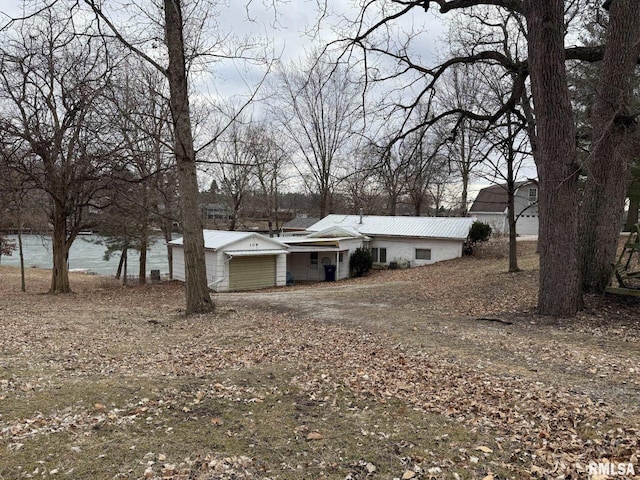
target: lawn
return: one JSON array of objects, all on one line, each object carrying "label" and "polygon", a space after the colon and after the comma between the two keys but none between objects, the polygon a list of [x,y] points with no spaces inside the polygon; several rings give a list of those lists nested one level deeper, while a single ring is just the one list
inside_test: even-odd
[{"label": "lawn", "polygon": [[26,294],[19,291],[19,271],[0,267],[0,479],[56,477],[75,479],[317,479],[425,479],[586,478],[588,462],[631,462],[640,476],[640,321],[637,302],[616,298],[587,296],[587,307],[575,320],[536,317],[537,257],[534,244],[520,243],[520,273],[505,273],[506,261],[499,251],[415,269],[373,272],[369,277],[331,284],[303,285],[260,292],[215,295],[218,310],[210,315],[184,318],[182,285],[176,282],[123,288],[103,278],[72,274],[73,295],[46,296],[49,272],[29,268]]}]

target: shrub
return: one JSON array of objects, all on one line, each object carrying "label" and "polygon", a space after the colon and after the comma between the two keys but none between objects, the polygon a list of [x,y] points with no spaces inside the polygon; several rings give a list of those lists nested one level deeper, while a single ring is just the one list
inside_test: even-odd
[{"label": "shrub", "polygon": [[487,224],[479,221],[474,221],[470,229],[469,234],[469,240],[472,245],[479,243],[484,242],[489,239],[492,231],[491,227]]},{"label": "shrub", "polygon": [[353,275],[357,277],[363,276],[367,272],[370,270],[373,264],[373,260],[371,254],[369,250],[364,248],[357,248],[350,257],[349,263],[350,269]]}]

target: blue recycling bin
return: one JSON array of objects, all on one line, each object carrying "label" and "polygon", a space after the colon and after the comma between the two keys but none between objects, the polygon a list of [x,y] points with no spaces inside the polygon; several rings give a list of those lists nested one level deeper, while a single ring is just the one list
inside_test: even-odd
[{"label": "blue recycling bin", "polygon": [[326,265],[324,266],[325,272],[325,281],[330,282],[335,282],[336,280],[336,269],[337,269],[336,265]]}]

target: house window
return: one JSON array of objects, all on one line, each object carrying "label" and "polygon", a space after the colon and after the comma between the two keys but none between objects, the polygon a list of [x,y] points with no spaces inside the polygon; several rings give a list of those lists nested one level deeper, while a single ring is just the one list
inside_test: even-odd
[{"label": "house window", "polygon": [[529,204],[532,204],[537,202],[538,198],[538,190],[536,187],[533,187],[529,188],[529,194],[528,198]]},{"label": "house window", "polygon": [[317,269],[318,267],[318,252],[310,252],[310,267],[314,269]]},{"label": "house window", "polygon": [[343,252],[339,252],[339,260],[338,260],[341,264],[344,260],[344,256]]},{"label": "house window", "polygon": [[417,248],[415,251],[415,259],[418,260],[431,260],[431,250],[429,249],[421,249]]},{"label": "house window", "polygon": [[387,249],[385,248],[373,248],[372,247],[371,252],[373,263],[386,263],[387,261]]}]

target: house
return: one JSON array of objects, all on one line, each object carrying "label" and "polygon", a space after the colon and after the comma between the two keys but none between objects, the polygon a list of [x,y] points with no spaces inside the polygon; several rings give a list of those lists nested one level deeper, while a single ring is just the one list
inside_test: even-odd
[{"label": "house", "polygon": [[[289,247],[279,241],[257,233],[213,230],[204,230],[205,256],[208,286],[216,292],[246,290],[286,285],[286,259]],[[183,239],[180,238],[170,242],[173,252],[173,275],[176,280],[185,280],[185,269]]]},{"label": "house", "polygon": [[[507,214],[508,196],[506,184],[488,186],[480,191],[468,213],[481,222],[489,224],[494,232],[505,234],[509,231]],[[538,235],[538,194],[539,190],[537,180],[528,180],[515,183],[514,203],[516,219],[516,234],[521,235]]]},{"label": "house", "polygon": [[283,234],[288,235],[294,235],[307,234],[306,229],[311,226],[318,222],[321,218],[311,217],[305,214],[297,214],[296,217],[283,224],[281,230]]},{"label": "house", "polygon": [[[327,279],[327,275],[331,275],[332,279],[338,280],[350,277],[349,259],[352,252],[361,247],[372,239],[349,227],[330,227],[321,231],[309,233],[303,237],[297,236],[283,237],[279,239],[289,247],[289,255],[287,261],[287,269],[295,280],[306,281],[321,281]],[[330,273],[325,267],[334,267],[334,273]]]},{"label": "house", "polygon": [[[245,290],[287,285],[287,277],[300,281],[340,280],[350,277],[349,261],[351,254],[358,248],[370,248],[375,265],[388,265],[394,262],[401,266],[416,266],[425,265],[462,256],[463,246],[474,218],[335,215],[325,217],[306,229],[306,235],[271,238],[257,233],[204,230],[206,270],[209,288],[218,292]],[[173,250],[173,271],[175,279],[185,281],[183,238],[169,242]]]},{"label": "house", "polygon": [[[334,231],[351,232],[351,239],[356,241],[348,244],[344,236],[339,238],[342,242],[339,247],[344,254],[348,245],[350,251],[357,245],[370,249],[375,264],[388,265],[393,262],[399,265],[416,266],[425,265],[462,256],[464,244],[474,219],[462,217],[419,217],[397,216],[341,215],[333,214],[324,218],[307,229],[310,233],[309,238],[326,237],[328,232]],[[291,245],[286,238],[282,240]]]}]

